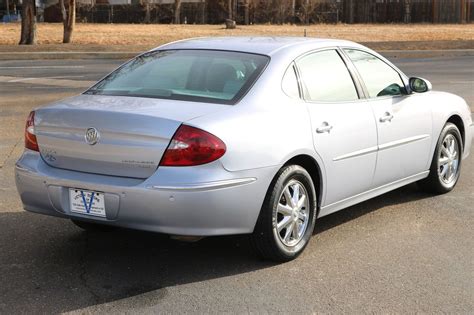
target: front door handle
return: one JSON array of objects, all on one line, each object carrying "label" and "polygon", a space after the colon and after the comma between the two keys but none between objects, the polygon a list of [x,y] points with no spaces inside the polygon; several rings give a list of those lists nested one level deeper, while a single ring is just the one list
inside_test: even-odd
[{"label": "front door handle", "polygon": [[384,116],[379,119],[381,123],[389,121],[390,123],[393,118],[394,118],[393,114],[392,114],[389,112],[385,112]]},{"label": "front door handle", "polygon": [[316,129],[316,132],[319,133],[323,133],[327,132],[328,134],[332,129],[334,127],[327,122],[324,122],[320,127]]}]

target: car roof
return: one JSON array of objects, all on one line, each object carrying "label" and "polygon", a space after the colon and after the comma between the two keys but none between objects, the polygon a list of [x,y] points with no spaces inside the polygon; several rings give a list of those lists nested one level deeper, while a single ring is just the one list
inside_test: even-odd
[{"label": "car roof", "polygon": [[207,49],[220,50],[235,51],[267,55],[271,56],[283,50],[287,52],[292,50],[296,51],[300,51],[305,48],[317,49],[322,48],[339,46],[362,47],[362,46],[353,42],[345,40],[304,37],[267,37],[257,36],[255,37],[207,37],[187,39],[169,43],[158,47],[152,50],[175,49]]}]

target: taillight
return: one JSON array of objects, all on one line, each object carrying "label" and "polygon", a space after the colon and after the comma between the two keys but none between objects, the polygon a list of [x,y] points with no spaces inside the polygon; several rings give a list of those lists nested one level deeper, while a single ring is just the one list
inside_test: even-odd
[{"label": "taillight", "polygon": [[173,137],[160,163],[161,166],[192,166],[204,164],[214,161],[223,156],[226,151],[226,146],[219,138],[207,132],[197,128],[185,125],[181,125]]},{"label": "taillight", "polygon": [[26,122],[25,131],[25,148],[36,151],[39,151],[37,140],[35,133],[35,127],[34,122],[35,112],[31,111]]}]

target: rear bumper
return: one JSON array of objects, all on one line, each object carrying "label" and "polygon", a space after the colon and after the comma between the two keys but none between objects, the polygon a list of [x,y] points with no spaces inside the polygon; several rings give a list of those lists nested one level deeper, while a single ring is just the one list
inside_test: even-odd
[{"label": "rear bumper", "polygon": [[[274,175],[277,171],[277,167],[271,167],[239,172],[227,172],[218,161],[198,167],[184,168],[163,167],[158,169],[154,175],[145,180],[90,174],[53,168],[45,164],[37,152],[27,150],[16,164],[15,173],[17,188],[25,209],[33,212],[66,218],[88,221],[134,229],[181,235],[205,236],[218,235],[252,233],[267,190]],[[103,192],[105,197],[106,218],[92,217],[71,212],[69,208],[69,187]]]}]

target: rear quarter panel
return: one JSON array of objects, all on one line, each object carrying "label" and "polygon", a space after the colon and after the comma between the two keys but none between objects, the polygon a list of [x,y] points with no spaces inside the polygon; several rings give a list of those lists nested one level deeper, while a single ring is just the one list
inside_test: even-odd
[{"label": "rear quarter panel", "polygon": [[288,159],[299,154],[307,154],[317,158],[313,148],[310,119],[304,102],[290,98],[281,90],[281,80],[286,69],[291,62],[290,60],[281,65],[270,64],[245,98],[228,110],[207,115],[189,121],[186,123],[206,130],[216,135],[223,140],[227,147],[227,152],[221,159],[223,166],[229,171],[238,171],[280,165],[284,164]]}]

